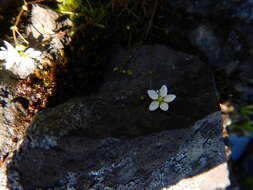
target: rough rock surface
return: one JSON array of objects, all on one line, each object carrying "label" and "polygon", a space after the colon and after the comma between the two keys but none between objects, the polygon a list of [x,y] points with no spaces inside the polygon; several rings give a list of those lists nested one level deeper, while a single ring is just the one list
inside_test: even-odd
[{"label": "rough rock surface", "polygon": [[0,174],[0,189],[3,190],[5,189],[7,179],[6,172],[6,163],[10,160],[12,156],[14,151],[22,144],[24,137],[24,132],[29,125],[24,119],[27,115],[25,99],[15,96],[15,86],[17,81],[12,74],[5,71],[1,71],[0,74],[0,116]]},{"label": "rough rock surface", "polygon": [[[17,84],[20,80],[13,74],[18,73],[22,75],[26,73],[20,73],[20,69],[16,66],[17,71],[15,72],[14,70],[10,71],[1,68],[0,77],[0,115],[1,113],[0,122],[0,162],[10,153],[12,149],[15,150],[14,145],[20,140],[18,139],[23,139],[25,129],[29,124],[27,121],[28,112],[27,109],[29,102],[28,98],[24,98],[17,94]],[[39,23],[41,24],[40,27],[41,28],[37,27],[36,33],[30,33],[33,34],[42,33],[46,27],[42,29],[41,25],[52,24],[50,29],[54,30],[53,25],[59,26],[59,30],[63,29],[58,25],[65,26],[67,24],[63,21],[57,21],[57,25],[55,20],[48,21],[47,18],[49,17],[48,14],[45,14],[47,8],[43,8],[38,5],[34,5],[32,12],[36,11],[41,15],[44,10],[44,20],[40,20]],[[51,11],[49,12],[54,15],[54,19],[61,17],[58,13]],[[35,22],[32,18],[32,22],[29,29],[33,24],[37,26],[38,18]],[[54,46],[55,50],[59,50],[61,48],[58,46]],[[54,40],[60,40],[56,37],[53,37]],[[67,39],[62,36],[61,40],[62,39]],[[65,21],[69,24],[71,23]],[[33,30],[29,32],[34,32]],[[31,17],[34,18],[34,16]]]},{"label": "rough rock surface", "polygon": [[[133,190],[137,189],[158,190],[163,188],[170,189],[179,189],[190,182],[182,181],[180,187],[172,186],[181,180],[194,176],[200,175],[200,178],[196,178],[193,189],[206,189],[210,187],[208,182],[204,183],[202,173],[207,176],[212,176],[215,170],[225,173],[213,186],[213,190],[219,188],[224,189],[229,183],[223,140],[221,136],[222,121],[218,109],[212,76],[207,66],[196,57],[171,50],[164,46],[156,45],[139,47],[128,51],[119,49],[105,75],[105,80],[96,93],[89,96],[76,98],[56,107],[44,110],[36,116],[32,125],[29,129],[27,138],[19,152],[14,157],[8,168],[9,186],[14,189],[19,187],[25,189],[47,188],[60,189],[78,189],[97,190],[101,189],[116,190]],[[164,83],[169,87],[169,93],[177,94],[177,99],[170,104],[170,109],[167,113],[160,110],[152,112],[148,111],[148,106],[151,101],[145,92],[149,89],[159,89]]]},{"label": "rough rock surface", "polygon": [[[179,52],[173,51],[161,45],[146,46],[133,49],[130,53],[122,48],[114,52],[115,56],[105,75],[104,83],[100,86],[97,93],[82,99],[76,102],[74,101],[70,104],[62,105],[57,108],[49,109],[37,115],[31,128],[31,133],[35,132],[41,134],[43,130],[48,130],[52,133],[57,134],[62,133],[66,130],[70,131],[74,129],[84,130],[86,136],[96,137],[119,136],[135,136],[142,135],[163,130],[185,128],[189,127],[196,121],[218,110],[217,100],[215,92],[215,87],[212,75],[207,65],[202,62],[196,57]],[[147,109],[152,100],[147,95],[147,90],[151,89],[158,90],[163,85],[167,85],[169,90],[169,94],[177,94],[177,99],[170,104],[170,108],[168,112],[164,112],[159,110],[151,112]]]},{"label": "rough rock surface", "polygon": [[[0,71],[0,190],[4,190],[7,189],[6,184],[8,180],[14,179],[18,176],[16,172],[14,172],[7,177],[9,178],[7,181],[6,171],[6,167],[11,159],[13,154],[19,147],[22,143],[26,135],[26,130],[30,125],[32,115],[28,105],[34,102],[34,96],[41,97],[39,92],[35,94],[26,86],[20,86],[19,82],[23,81],[25,85],[25,80],[21,80],[18,78],[25,78],[29,75],[35,71],[24,68],[20,69],[18,65],[16,65],[9,70],[7,70],[1,66]],[[64,32],[66,28],[67,24],[72,24],[68,19],[64,20],[47,20],[49,14],[46,15],[48,8],[43,8],[36,4],[35,7],[37,14],[42,12],[43,10],[44,15],[42,16],[45,20],[33,20],[30,26],[34,24],[37,28],[36,32],[41,34],[44,32],[45,26],[43,29],[42,25],[51,24],[50,26],[56,25],[57,27],[50,29],[57,29],[57,32]],[[54,57],[61,57],[57,53],[68,40],[67,35],[58,36],[50,34],[51,35],[51,39],[54,43],[49,45],[54,48]],[[61,15],[52,11],[48,11],[53,14],[55,19],[59,19]],[[49,46],[42,48],[44,50],[43,55],[50,57],[49,52],[45,52]],[[25,96],[24,90],[30,91],[29,96]],[[30,31],[29,35],[32,35],[34,31]],[[40,24],[38,27],[35,22],[39,22]],[[0,1],[0,5],[4,3],[3,1]],[[33,48],[36,43],[35,44],[31,44]],[[37,42],[41,42],[37,38]],[[65,26],[64,30],[61,29]],[[37,36],[38,38],[42,36]],[[22,91],[20,89],[23,87]],[[46,59],[43,60],[46,62]],[[46,39],[39,39],[44,40]],[[1,63],[2,66],[2,60]]]},{"label": "rough rock surface", "polygon": [[[19,171],[19,175],[15,181],[10,180],[10,187],[20,184],[26,189],[44,188],[65,189],[71,188],[76,189],[98,190],[99,189],[124,190],[147,189],[159,189],[163,188],[172,189],[181,189],[182,184],[189,184],[189,182],[182,181],[180,186],[175,185],[180,180],[199,175],[212,176],[211,180],[214,181],[211,188],[207,179],[203,180],[203,176],[196,182],[191,182],[192,189],[213,189],[221,188],[223,189],[229,185],[228,172],[226,167],[223,142],[220,131],[221,125],[220,113],[217,112],[197,122],[190,128],[166,131],[156,134],[132,138],[113,138],[97,139],[87,138],[78,132],[57,138],[41,136],[40,144],[45,144],[49,142],[55,141],[54,145],[50,147],[37,146],[32,140],[26,142],[25,148],[22,151],[16,158],[15,165],[10,167],[7,173],[12,174],[15,170]],[[225,175],[217,176],[212,170],[218,171]]]},{"label": "rough rock surface", "polygon": [[[172,0],[167,2],[167,5],[172,18],[176,19],[177,22],[169,25],[167,31],[169,36],[173,36],[173,40],[177,43],[172,42],[173,45],[187,52],[192,52],[192,49],[197,50],[197,54],[202,54],[203,58],[220,70],[224,70],[228,76],[233,87],[242,95],[236,99],[236,101],[245,104],[252,104],[253,100],[252,81],[253,77],[252,73],[253,69],[253,65],[251,64],[252,56],[252,34],[253,28],[252,24],[253,0],[247,0],[243,1],[237,0],[224,0],[220,1],[216,0],[212,1],[206,0],[184,0],[176,1]],[[185,48],[183,47],[192,47],[190,48]],[[185,42],[184,46],[181,45]]]},{"label": "rough rock surface", "polygon": [[17,143],[23,135],[24,128],[28,127],[28,124],[21,119],[24,118],[28,115],[25,109],[24,99],[19,97],[15,96],[15,85],[17,82],[10,73],[4,71],[0,71],[0,78],[1,81],[0,86],[0,127],[0,166],[8,156],[16,147]]}]

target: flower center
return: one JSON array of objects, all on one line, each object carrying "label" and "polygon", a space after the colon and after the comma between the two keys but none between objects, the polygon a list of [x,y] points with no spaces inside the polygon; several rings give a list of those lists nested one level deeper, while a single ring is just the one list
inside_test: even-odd
[{"label": "flower center", "polygon": [[160,104],[164,102],[164,97],[160,96],[159,96],[157,100],[159,103]]},{"label": "flower center", "polygon": [[25,51],[18,51],[18,53],[19,53],[21,57],[25,58],[29,56],[25,53],[23,52]]}]

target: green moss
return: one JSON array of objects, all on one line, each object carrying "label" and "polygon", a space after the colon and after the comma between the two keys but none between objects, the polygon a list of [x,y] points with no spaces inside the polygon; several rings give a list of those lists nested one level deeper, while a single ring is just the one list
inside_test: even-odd
[{"label": "green moss", "polygon": [[247,106],[242,106],[240,107],[238,112],[233,114],[233,116],[231,117],[235,118],[232,125],[228,127],[232,130],[232,132],[241,134],[245,135],[249,135],[249,133],[253,132],[253,120],[252,122],[253,116],[253,105],[245,105]]},{"label": "green moss", "polygon": [[131,76],[133,75],[133,71],[130,69],[125,69],[121,67],[115,67],[114,66],[113,71],[116,72],[126,75]]},{"label": "green moss", "polygon": [[62,0],[62,2],[58,4],[58,7],[59,11],[64,13],[65,12],[71,12],[73,13],[78,12],[79,8],[82,7],[82,1],[80,0]]}]

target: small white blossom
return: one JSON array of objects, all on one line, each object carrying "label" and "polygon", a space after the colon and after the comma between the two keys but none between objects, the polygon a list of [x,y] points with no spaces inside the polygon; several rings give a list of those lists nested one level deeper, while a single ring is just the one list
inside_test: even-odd
[{"label": "small white blossom", "polygon": [[6,41],[4,41],[4,43],[6,47],[0,47],[0,60],[5,60],[5,61],[4,65],[6,69],[9,69],[13,67],[13,66],[17,66],[20,70],[25,72],[27,70],[33,70],[36,68],[36,64],[35,60],[39,60],[40,58],[41,52],[39,51],[37,51],[32,48],[27,48],[27,50],[24,46],[20,46],[14,47],[9,43]]},{"label": "small white blossom", "polygon": [[167,87],[166,85],[163,85],[159,91],[152,90],[148,90],[147,92],[149,97],[153,100],[149,106],[149,110],[151,111],[155,111],[156,109],[160,107],[161,110],[166,111],[170,108],[169,107],[168,103],[174,101],[176,97],[177,96],[173,94],[169,94],[167,95],[168,92]]}]

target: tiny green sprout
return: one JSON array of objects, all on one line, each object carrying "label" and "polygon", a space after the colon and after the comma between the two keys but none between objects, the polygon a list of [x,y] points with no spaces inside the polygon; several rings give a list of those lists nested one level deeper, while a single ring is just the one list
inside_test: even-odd
[{"label": "tiny green sprout", "polygon": [[118,67],[114,67],[113,70],[114,72],[115,70],[115,72],[119,70],[119,68]]},{"label": "tiny green sprout", "polygon": [[131,76],[133,73],[133,71],[129,69],[127,70],[127,74]]},{"label": "tiny green sprout", "polygon": [[140,100],[144,100],[146,98],[144,96],[140,96]]},{"label": "tiny green sprout", "polygon": [[171,94],[167,95],[167,86],[165,85],[163,85],[160,89],[159,91],[152,90],[148,90],[147,92],[149,97],[153,100],[149,106],[149,111],[154,111],[158,108],[160,107],[161,110],[166,111],[170,108],[169,107],[168,103],[169,103],[175,100],[176,96],[177,95]]},{"label": "tiny green sprout", "polygon": [[114,67],[113,70],[114,72],[118,72],[122,74],[131,76],[133,73],[133,71],[129,69],[125,69],[118,67]]}]

